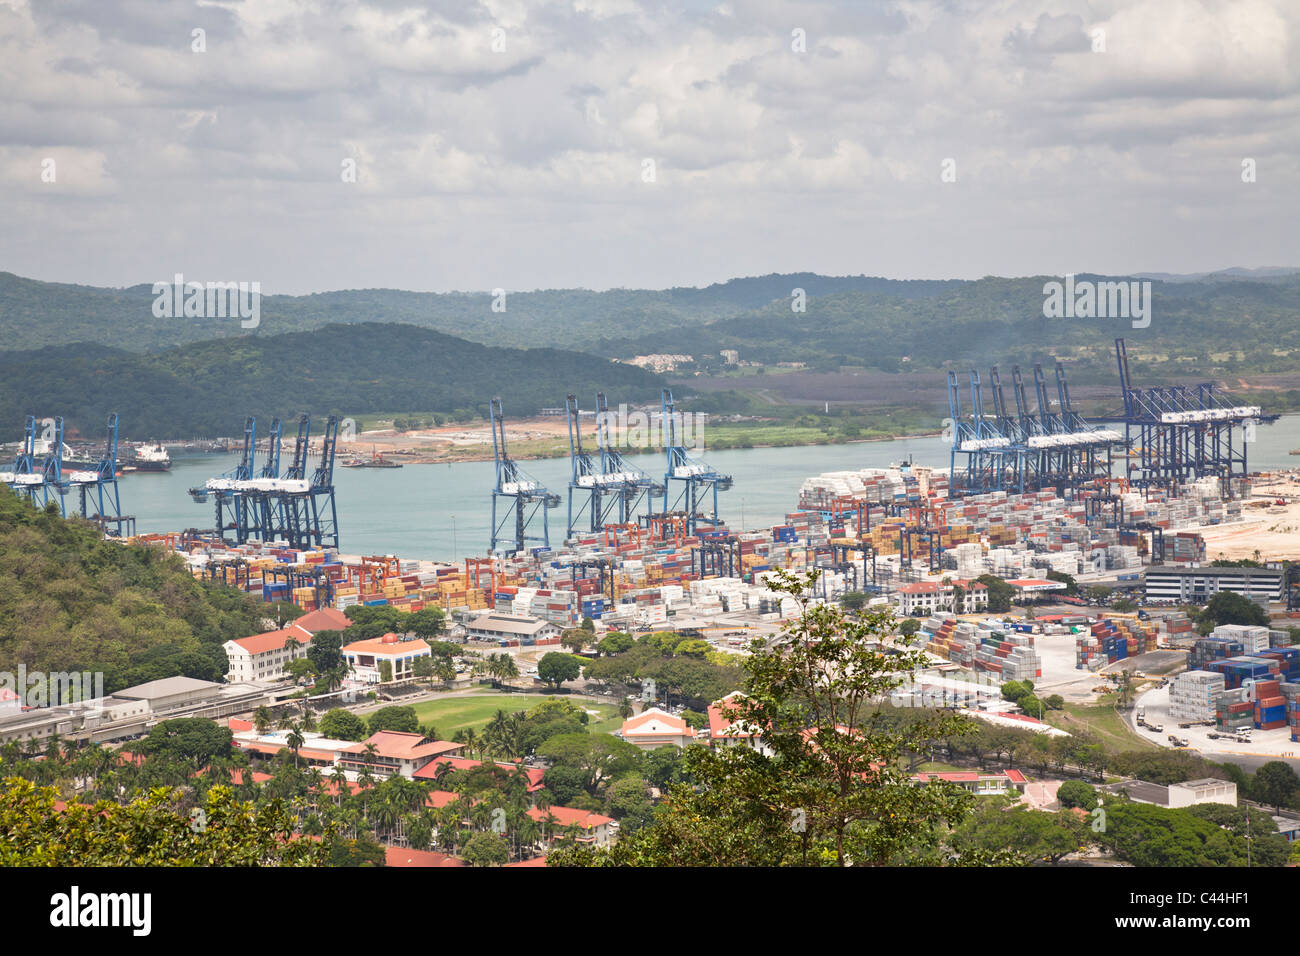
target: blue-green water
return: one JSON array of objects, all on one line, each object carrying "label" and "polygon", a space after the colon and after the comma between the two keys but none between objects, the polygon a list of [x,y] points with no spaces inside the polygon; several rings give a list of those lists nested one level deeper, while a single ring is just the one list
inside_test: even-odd
[{"label": "blue-green water", "polygon": [[[335,469],[341,550],[353,554],[396,554],[404,557],[446,560],[485,553],[488,548],[493,465],[490,461],[436,465],[406,465],[400,469]],[[732,528],[769,528],[798,507],[798,490],[804,478],[826,471],[885,466],[911,457],[915,463],[948,469],[950,446],[937,437],[851,444],[706,452],[703,457],[717,469],[734,477],[734,488],[719,495],[721,515]],[[176,458],[169,474],[129,474],[120,483],[123,511],[135,515],[140,533],[213,527],[213,506],[193,503],[186,491],[207,478],[234,469],[236,455],[197,455]],[[1300,467],[1300,456],[1288,456],[1289,449],[1300,447],[1300,416],[1291,415],[1272,425],[1257,428],[1257,440],[1247,448],[1251,470]],[[565,500],[551,515],[550,530],[553,547],[564,537],[570,462],[565,458],[522,462],[520,466]],[[639,469],[662,479],[665,464],[662,454],[628,458]]]}]

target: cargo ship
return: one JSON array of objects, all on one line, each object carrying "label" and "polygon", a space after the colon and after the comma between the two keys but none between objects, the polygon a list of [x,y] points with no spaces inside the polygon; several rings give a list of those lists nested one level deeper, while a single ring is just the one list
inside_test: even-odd
[{"label": "cargo ship", "polygon": [[368,458],[355,456],[342,462],[342,467],[355,468],[386,468],[390,469],[403,467],[402,463],[392,461],[379,454],[372,445],[372,455]]},{"label": "cargo ship", "polygon": [[148,444],[138,447],[135,451],[134,456],[130,459],[127,469],[142,473],[156,473],[169,471],[171,466],[170,455],[162,444]]}]

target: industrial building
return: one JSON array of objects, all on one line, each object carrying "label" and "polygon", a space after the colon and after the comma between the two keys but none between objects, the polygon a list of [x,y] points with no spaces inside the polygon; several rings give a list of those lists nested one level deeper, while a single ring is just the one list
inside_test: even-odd
[{"label": "industrial building", "polygon": [[1284,572],[1281,568],[1152,566],[1145,571],[1145,594],[1147,601],[1196,604],[1206,604],[1216,593],[1227,592],[1242,595],[1260,604],[1282,601],[1283,597]]},{"label": "industrial building", "polygon": [[271,705],[292,689],[276,688],[255,682],[224,684],[177,676],[123,689],[105,697],[73,704],[36,708],[21,713],[0,715],[0,744],[42,742],[56,736],[66,740],[85,740],[102,743],[126,739],[144,734],[159,721],[174,717],[203,717],[216,719],[253,710],[264,704]]}]

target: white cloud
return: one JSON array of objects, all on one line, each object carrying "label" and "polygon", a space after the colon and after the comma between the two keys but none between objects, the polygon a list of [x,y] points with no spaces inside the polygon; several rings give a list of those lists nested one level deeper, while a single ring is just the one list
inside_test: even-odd
[{"label": "white cloud", "polygon": [[[0,268],[38,277],[122,285],[175,271],[177,249],[225,274],[258,274],[283,291],[383,285],[414,288],[670,286],[796,268],[911,276],[971,276],[1059,271],[1060,263],[1087,260],[1093,268],[1190,270],[1240,263],[1243,248],[1261,248],[1268,263],[1299,262],[1300,164],[1300,9],[1285,0],[1064,0],[1049,7],[1031,0],[916,0],[879,4],[767,1],[667,4],[638,0],[494,0],[446,7],[399,0],[348,0],[154,3],[149,0],[0,0],[0,189],[17,198],[0,239]],[[35,189],[31,161],[60,155],[58,188]],[[1259,161],[1259,183],[1241,186],[1241,157]],[[939,162],[954,157],[959,181],[941,183]],[[190,30],[207,29],[207,53],[190,51]],[[357,183],[340,180],[343,159],[357,160]],[[640,182],[645,157],[659,165],[655,184]],[[806,31],[807,52],[790,49],[793,28]],[[1091,52],[1092,30],[1105,30],[1106,52]],[[504,30],[505,50],[492,50],[493,28]]]}]

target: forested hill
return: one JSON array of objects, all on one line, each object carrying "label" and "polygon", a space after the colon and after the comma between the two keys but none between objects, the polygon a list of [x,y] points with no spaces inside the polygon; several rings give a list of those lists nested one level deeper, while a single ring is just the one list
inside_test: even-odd
[{"label": "forested hill", "polygon": [[[503,311],[494,311],[491,293],[421,293],[382,289],[339,291],[297,296],[263,295],[258,328],[245,331],[237,319],[155,318],[150,284],[119,290],[40,282],[0,272],[0,341],[5,349],[30,349],[79,342],[138,352],[161,351],[200,341],[261,341],[338,324],[403,323],[491,346],[568,348],[618,359],[657,352],[691,354],[706,369],[720,364],[719,351],[736,349],[743,360],[762,362],[801,361],[820,369],[860,366],[891,370],[1041,361],[1049,354],[1069,360],[1078,374],[1112,374],[1111,342],[1116,335],[1127,335],[1160,375],[1213,366],[1220,375],[1294,370],[1289,344],[1300,322],[1300,270],[1270,269],[1150,277],[1154,301],[1150,327],[1135,330],[1126,319],[1048,319],[1043,316],[1044,284],[1061,276],[959,280],[893,280],[862,275],[839,277],[795,273],[739,278],[701,288],[585,290],[506,291]],[[806,312],[793,312],[790,301],[796,288],[806,295]],[[1078,280],[1109,278],[1080,273]]]},{"label": "forested hill", "polygon": [[333,325],[314,332],[202,342],[144,355],[87,343],[0,354],[0,441],[20,438],[25,416],[63,416],[70,430],[98,437],[110,412],[119,412],[123,439],[210,437],[237,433],[246,414],[290,419],[305,411],[313,416],[414,411],[486,415],[488,400],[499,394],[508,417],[532,414],[542,407],[562,407],[567,393],[580,394],[589,403],[596,390],[607,391],[612,403],[657,400],[661,379],[648,371],[568,350],[493,348],[404,324]]},{"label": "forested hill", "polygon": [[[692,355],[716,367],[721,349],[738,350],[741,359],[769,365],[784,361],[800,361],[815,369],[832,370],[852,366],[894,371],[1041,362],[1053,357],[1070,360],[1072,373],[1115,376],[1113,339],[1124,336],[1150,372],[1162,374],[1211,369],[1223,376],[1295,371],[1300,323],[1300,275],[1151,283],[1152,305],[1149,326],[1135,329],[1128,318],[1044,318],[1044,284],[1053,277],[1014,279],[991,278],[958,284],[928,295],[904,299],[888,291],[845,291],[807,299],[805,312],[793,311],[790,296],[742,317],[629,336],[610,335],[595,343],[600,353],[616,357],[667,351]],[[1105,277],[1079,275],[1077,280],[1108,281]]]},{"label": "forested hill", "polygon": [[179,674],[205,680],[221,680],[227,668],[223,642],[260,632],[270,606],[233,590],[196,582],[180,558],[153,548],[106,542],[93,524],[40,511],[0,485],[0,670],[15,674],[19,664],[44,673],[86,671],[103,673],[106,693],[143,682]]},{"label": "forested hill", "polygon": [[0,271],[0,341],[5,349],[30,349],[73,342],[87,342],[144,352],[215,338],[260,337],[311,330],[338,323],[397,322],[432,329],[485,344],[524,347],[584,348],[601,336],[625,336],[738,316],[760,308],[800,287],[811,297],[849,291],[885,292],[902,299],[932,294],[962,283],[945,281],[898,281],[864,276],[830,277],[804,273],[734,279],[702,288],[591,291],[582,289],[506,292],[503,311],[493,311],[493,296],[487,292],[420,293],[386,289],[336,291],[297,296],[263,294],[260,301],[260,323],[255,331],[244,330],[236,319],[154,317],[151,284],[115,289],[36,281]]}]

